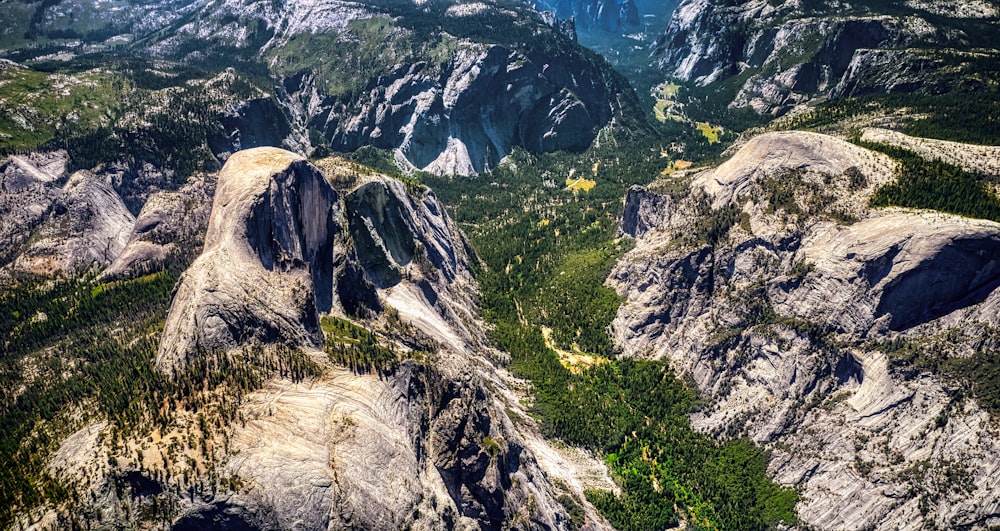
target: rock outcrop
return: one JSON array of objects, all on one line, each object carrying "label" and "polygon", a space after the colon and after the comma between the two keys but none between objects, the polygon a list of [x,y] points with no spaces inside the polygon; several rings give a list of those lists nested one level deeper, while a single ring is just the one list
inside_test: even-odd
[{"label": "rock outcrop", "polygon": [[51,213],[59,193],[58,181],[66,178],[67,155],[64,151],[54,153],[39,153],[28,156],[11,156],[0,162],[0,266],[5,266],[15,259],[32,233]]},{"label": "rock outcrop", "polygon": [[10,174],[6,190],[2,193],[3,201],[15,212],[3,221],[9,235],[7,250],[10,262],[5,268],[6,272],[24,272],[45,275],[57,272],[72,273],[92,267],[104,268],[113,261],[125,247],[135,219],[111,185],[107,176],[83,170],[72,174],[61,188],[56,187],[65,166],[65,159],[61,159],[54,168],[49,165],[50,171],[43,170],[29,160],[14,155],[6,163],[17,165],[21,171]]},{"label": "rock outcrop", "polygon": [[322,174],[302,157],[274,148],[256,148],[233,154],[219,175],[203,253],[183,275],[171,307],[157,359],[158,368],[173,373],[191,353],[229,349],[253,339],[271,342],[281,340],[318,347],[323,342],[318,320],[317,293],[330,292],[332,285],[333,241],[340,228],[336,222],[339,207],[338,196]]},{"label": "rock outcrop", "polygon": [[[965,24],[968,19],[979,19],[971,10],[954,10],[955,17],[946,20],[913,3],[887,9],[879,5],[850,5],[840,2],[748,2],[737,5],[716,0],[686,0],[677,8],[666,31],[657,40],[655,50],[660,67],[671,76],[699,85],[734,88],[736,96],[730,103],[735,107],[749,107],[762,114],[780,115],[800,103],[819,96],[837,97],[891,93],[941,94],[961,87],[963,83],[944,66],[975,59],[967,53],[985,44]],[[995,48],[981,51],[996,54]]]},{"label": "rock outcrop", "polygon": [[846,227],[837,226],[816,230],[804,241],[797,257],[814,270],[796,287],[788,286],[788,293],[771,293],[778,313],[793,315],[829,324],[839,331],[864,335],[881,329],[904,330],[942,316],[957,308],[969,306],[981,301],[1000,285],[1000,232],[996,223],[929,214],[889,214],[875,218],[867,219]]},{"label": "rock outcrop", "polygon": [[[560,19],[574,21],[575,25],[584,31],[618,32],[625,29],[633,29],[639,26],[643,15],[648,10],[642,9],[636,0],[624,0],[620,2],[616,0],[532,0],[538,9],[554,13]],[[658,11],[655,1],[650,4],[648,11]]]},{"label": "rock outcrop", "polygon": [[313,124],[329,136],[335,149],[347,152],[367,143],[387,149],[398,149],[402,160],[413,168],[438,174],[472,174],[492,169],[517,145],[534,152],[579,151],[589,146],[600,127],[607,123],[618,109],[610,76],[581,57],[568,54],[557,58],[525,53],[502,46],[476,45],[467,43],[439,73],[426,64],[419,63],[398,69],[342,112],[314,118]]},{"label": "rock outcrop", "polygon": [[[259,98],[245,102],[222,117],[224,133],[209,140],[217,154],[260,145],[281,145],[304,152],[312,148],[350,151],[369,145],[396,151],[398,161],[411,168],[438,174],[470,174],[490,170],[517,147],[539,152],[584,150],[615,115],[633,111],[636,101],[629,87],[606,64],[588,55],[557,26],[550,26],[536,11],[526,8],[515,12],[496,5],[472,2],[414,4],[410,2],[291,2],[270,6],[239,0],[202,5],[172,31],[142,44],[144,52],[196,64],[211,55],[239,54],[256,57],[282,81],[273,99]],[[319,57],[307,60],[299,50],[306,41],[319,48],[338,41],[338,62]],[[469,33],[469,27],[510,27],[508,32]],[[605,10],[618,19],[618,4],[611,0]],[[434,30],[426,27],[428,18],[436,20]]]},{"label": "rock outcrop", "polygon": [[920,357],[961,359],[990,343],[997,319],[1000,224],[937,213],[868,208],[872,190],[894,178],[891,160],[834,138],[808,133],[770,133],[751,139],[722,165],[629,192],[621,234],[635,238],[637,246],[616,264],[607,282],[626,299],[613,323],[614,332],[626,355],[667,359],[699,386],[708,405],[692,419],[697,427],[723,437],[748,436],[772,452],[770,471],[779,482],[797,486],[803,495],[798,510],[803,523],[820,529],[907,528],[925,525],[948,528],[996,526],[1000,436],[995,420],[945,375],[912,365],[886,345],[891,341],[911,345]]},{"label": "rock outcrop", "polygon": [[214,191],[214,178],[203,174],[196,174],[189,179],[188,183],[177,191],[159,191],[150,196],[137,216],[126,246],[113,262],[101,274],[106,278],[126,277],[156,268],[177,255],[192,257],[201,249],[211,210],[211,198]]},{"label": "rock outcrop", "polygon": [[[36,522],[42,527],[58,527],[70,510],[78,523],[100,520],[128,527],[168,521],[172,529],[215,527],[242,529],[410,528],[415,529],[595,529],[607,526],[585,500],[579,479],[529,422],[516,426],[508,415],[524,412],[487,356],[466,241],[429,190],[331,160],[318,161],[334,178],[301,157],[276,148],[257,148],[233,153],[219,175],[202,253],[181,277],[163,332],[156,366],[170,381],[211,385],[203,372],[221,364],[240,374],[268,375],[237,402],[213,390],[198,412],[179,410],[168,427],[155,428],[156,437],[127,439],[124,452],[103,437],[108,423],[92,423],[69,437],[49,467],[50,473],[75,486],[81,496],[72,509],[51,509]],[[346,367],[335,361],[320,322],[328,314],[350,324],[351,335],[369,327],[381,348],[395,352],[395,362],[372,371]],[[176,195],[158,199],[140,219],[172,208]],[[584,520],[572,520],[562,501],[567,496],[584,509]],[[202,439],[202,452],[177,452],[177,444]],[[295,364],[309,369],[270,373],[269,367]],[[230,422],[215,415],[234,407]],[[363,340],[340,337],[343,347]]]},{"label": "rock outcrop", "polygon": [[[367,145],[394,151],[403,166],[439,174],[472,174],[492,169],[516,147],[535,152],[583,151],[617,115],[637,118],[638,101],[628,84],[605,63],[581,48],[573,37],[572,24],[550,23],[532,7],[470,1],[442,2],[327,1],[299,0],[269,4],[248,0],[210,2],[171,1],[178,11],[167,16],[150,6],[123,6],[102,31],[123,32],[106,44],[120,46],[126,41],[132,53],[153,63],[167,59],[171,68],[181,65],[204,66],[213,71],[221,64],[236,65],[210,80],[195,80],[209,96],[210,122],[192,125],[220,161],[238,150],[264,146],[278,146],[318,156],[332,149],[346,153]],[[37,34],[13,46],[32,58],[35,38],[87,32],[92,26],[73,28],[75,16],[91,17],[100,7],[86,0],[70,16],[59,6],[37,6],[32,24]],[[618,25],[620,7],[615,0],[599,1],[592,9],[608,25]],[[276,86],[258,81],[263,70],[279,81]],[[173,74],[149,66],[148,74],[170,79]],[[337,60],[325,54],[302,53],[304,49],[327,49]],[[138,25],[133,19],[153,12],[159,15]],[[628,2],[624,9],[630,21],[638,15]],[[66,56],[72,57],[74,43],[66,42]],[[202,148],[201,138],[195,138],[192,147]],[[144,114],[145,108],[123,112]],[[136,127],[130,123],[111,126]]]}]

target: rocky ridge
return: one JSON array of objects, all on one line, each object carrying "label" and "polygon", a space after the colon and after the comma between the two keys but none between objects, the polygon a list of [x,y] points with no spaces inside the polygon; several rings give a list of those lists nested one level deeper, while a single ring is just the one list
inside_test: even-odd
[{"label": "rocky ridge", "polygon": [[[602,128],[632,104],[629,88],[604,65],[583,54],[573,42],[531,9],[512,10],[505,2],[453,2],[425,4],[369,2],[293,2],[279,8],[261,3],[234,0],[204,7],[176,27],[167,37],[142,44],[148,53],[197,65],[212,54],[243,54],[264,62],[280,82],[276,97],[288,131],[283,143],[301,152],[318,147],[350,152],[366,144],[395,151],[402,166],[438,174],[471,174],[490,170],[516,146],[535,152],[586,149]],[[298,49],[303,46],[337,46],[338,54],[349,58],[334,62],[322,58],[306,61]],[[469,31],[469,27],[510,27],[510,32],[484,35]],[[364,63],[365,69],[352,69],[348,65]]]},{"label": "rocky ridge", "polygon": [[136,218],[126,245],[109,266],[101,272],[107,278],[132,276],[161,264],[178,255],[190,255],[200,250],[211,209],[211,197],[214,192],[214,176],[199,173],[192,176],[185,185],[176,191],[158,191],[148,198]]},{"label": "rocky ridge", "polygon": [[[153,16],[143,25],[123,22],[156,10],[149,6],[124,6],[103,31],[109,35],[103,46],[127,47],[130,55],[149,64],[126,67],[128,77],[141,73],[135,85],[163,86],[198,73],[214,77],[197,81],[213,92],[221,80],[229,90],[222,98],[212,94],[206,106],[212,114],[187,129],[205,129],[206,147],[221,161],[237,150],[266,145],[282,146],[301,153],[348,152],[367,145],[394,151],[400,166],[440,174],[469,174],[487,171],[517,147],[534,152],[579,151],[589,147],[600,130],[622,116],[638,117],[636,99],[629,86],[608,65],[579,47],[561,24],[552,25],[533,8],[506,0],[430,2],[322,2],[299,0],[277,4],[244,0],[218,2],[176,2],[177,12],[168,17]],[[75,0],[69,17],[66,6],[46,4],[32,8],[38,35],[11,46],[11,52],[32,59],[37,39],[59,34],[66,19],[101,11],[97,2]],[[72,64],[80,57],[94,59],[107,48],[66,40],[60,60]],[[123,137],[149,125],[141,121],[124,125]],[[18,27],[17,11],[0,16],[10,27]],[[157,94],[155,100],[179,95],[194,101],[198,95],[173,94]],[[124,114],[146,115],[147,109],[129,109]],[[328,50],[329,56],[302,52],[309,49]]]},{"label": "rocky ridge", "polygon": [[[331,158],[314,166],[298,155],[270,147],[234,153],[218,177],[203,253],[181,277],[161,340],[156,368],[177,381],[194,368],[228,359],[290,363],[293,349],[301,349],[308,375],[272,376],[239,403],[234,422],[205,430],[216,406],[204,406],[201,417],[181,411],[169,429],[154,431],[154,437],[124,441],[124,450],[109,445],[108,423],[92,423],[69,437],[56,453],[49,471],[79,489],[84,505],[68,508],[37,511],[21,522],[52,529],[87,514],[123,525],[139,525],[154,518],[177,530],[209,525],[250,529],[323,528],[332,527],[441,529],[568,528],[571,520],[561,500],[568,496],[585,509],[584,529],[602,528],[606,524],[586,502],[574,469],[527,424],[513,424],[507,412],[521,410],[506,389],[507,381],[484,353],[466,244],[431,192]],[[323,349],[325,333],[319,323],[326,314],[377,330],[377,336],[401,354],[397,364],[375,371],[353,370],[333,362]],[[210,452],[176,451],[176,443],[201,438]],[[188,480],[186,471],[200,470],[200,481]]]},{"label": "rocky ridge", "polygon": [[995,19],[995,8],[950,10],[948,19],[942,19],[925,3],[911,2],[903,6],[873,5],[863,6],[834,1],[814,2],[749,2],[737,5],[709,0],[686,0],[677,8],[667,29],[657,41],[655,51],[660,66],[668,75],[702,86],[732,89],[731,107],[748,107],[762,114],[781,115],[796,105],[820,96],[841,97],[880,93],[943,94],[966,82],[953,76],[955,66],[969,63],[977,53],[995,57],[997,50],[980,39],[980,32]]},{"label": "rocky ridge", "polygon": [[0,210],[3,214],[0,229],[4,241],[0,245],[0,270],[5,277],[28,273],[37,275],[74,274],[90,269],[98,270],[106,277],[134,276],[160,266],[177,255],[196,251],[208,217],[207,198],[211,193],[211,180],[203,173],[193,175],[188,184],[176,191],[157,190],[154,185],[137,196],[145,202],[138,216],[134,216],[119,191],[123,171],[116,167],[105,167],[95,172],[86,170],[69,173],[66,151],[55,151],[10,156],[0,161],[3,191],[0,195]]},{"label": "rocky ridge", "polygon": [[1000,224],[931,212],[868,208],[867,201],[874,189],[894,178],[893,162],[888,158],[833,138],[810,133],[770,133],[750,139],[723,165],[629,191],[622,232],[637,244],[613,269],[607,283],[625,298],[612,328],[626,355],[669,359],[676,369],[692,377],[709,403],[693,420],[698,428],[723,436],[748,436],[772,452],[770,471],[779,482],[801,488],[799,515],[804,524],[824,529],[858,528],[983,527],[997,524],[997,450],[1000,437],[995,421],[977,402],[957,392],[954,382],[939,374],[908,367],[886,341],[904,342],[928,356],[963,358],[987,346],[997,325],[995,309],[1000,296]]},{"label": "rocky ridge", "polygon": [[936,159],[961,167],[967,171],[992,176],[1000,176],[1000,147],[973,145],[941,140],[914,137],[892,130],[877,128],[864,128],[860,139],[865,142],[892,145],[913,151],[925,159]]},{"label": "rocky ridge", "polygon": [[4,160],[4,180],[3,207],[10,215],[4,216],[3,231],[9,236],[4,246],[4,252],[9,262],[3,265],[5,273],[26,272],[42,275],[86,269],[92,265],[106,266],[125,248],[129,230],[136,221],[106,176],[83,170],[66,176],[65,152],[24,157],[15,155]]}]

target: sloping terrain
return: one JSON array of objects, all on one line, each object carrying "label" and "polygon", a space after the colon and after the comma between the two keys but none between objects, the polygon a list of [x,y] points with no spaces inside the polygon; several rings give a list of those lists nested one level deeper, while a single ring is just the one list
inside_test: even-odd
[{"label": "sloping terrain", "polygon": [[[67,495],[21,515],[17,526],[38,525],[46,529],[103,522],[118,526],[157,526],[186,529],[210,525],[257,529],[349,527],[521,529],[569,527],[570,517],[560,500],[576,498],[575,507],[585,506],[577,481],[535,433],[510,423],[504,382],[486,357],[475,304],[476,291],[463,238],[427,188],[411,187],[344,162],[328,162],[339,188],[334,190],[325,174],[300,156],[270,147],[234,153],[219,175],[202,253],[180,278],[159,342],[155,363],[164,393],[150,403],[135,402],[133,408],[151,407],[128,427],[99,418],[87,421],[56,447],[46,473],[69,489]],[[541,466],[524,443],[523,429],[532,445],[548,455]],[[591,525],[602,525],[591,507],[584,518]]]},{"label": "sloping terrain", "polygon": [[[825,135],[797,133],[770,133],[751,139],[720,166],[630,191],[622,231],[637,243],[617,264],[607,282],[626,298],[613,325],[626,356],[668,358],[673,366],[692,377],[709,403],[693,417],[696,426],[720,435],[751,437],[773,453],[769,469],[780,482],[802,489],[799,516],[805,524],[825,529],[940,527],[957,528],[997,524],[997,429],[990,380],[969,379],[963,368],[995,366],[996,307],[1000,289],[1000,224],[934,212],[868,206],[873,192],[895,180],[895,162],[886,156]],[[959,392],[978,386],[982,394]]]},{"label": "sloping terrain", "polygon": [[[46,0],[12,4],[0,14],[0,403],[0,525],[20,529],[113,528],[200,529],[560,529],[987,528],[1000,524],[998,502],[1000,211],[997,147],[1000,134],[994,2],[682,2],[662,36],[674,2],[581,0],[141,1]],[[632,85],[657,100],[657,123],[647,124]],[[744,128],[777,118],[711,163]]]},{"label": "sloping terrain", "polygon": [[[105,31],[116,36],[91,47],[77,41],[52,40],[50,45],[63,54],[39,55],[37,45],[72,13],[100,11],[97,5],[43,2],[32,16],[39,29],[11,48],[11,56],[51,70],[68,70],[61,80],[13,65],[8,77],[29,76],[34,84],[97,83],[109,94],[95,103],[105,115],[79,117],[70,128],[58,121],[63,98],[47,98],[34,108],[12,107],[6,111],[13,123],[36,134],[11,139],[11,145],[32,147],[54,136],[68,144],[78,136],[103,147],[73,161],[84,168],[130,153],[137,116],[148,115],[156,101],[174,124],[166,127],[155,120],[138,120],[140,131],[152,121],[155,141],[168,137],[162,144],[186,144],[187,152],[199,153],[191,162],[200,166],[211,153],[221,160],[236,149],[277,144],[302,152],[353,151],[364,145],[395,151],[401,165],[438,174],[472,174],[492,169],[517,146],[533,152],[583,151],[614,118],[634,120],[638,113],[635,95],[620,76],[527,6],[506,1],[476,2],[292,2],[277,4],[236,0],[217,3],[190,3],[170,16],[150,19],[151,27],[113,20]],[[97,73],[79,74],[80,65],[123,62],[112,69],[133,83],[104,85]],[[225,81],[230,89],[203,100],[186,84],[192,77]],[[160,89],[150,101],[123,110],[116,93],[124,92],[125,104],[133,100],[132,89]],[[124,19],[140,18],[151,6],[120,6]],[[191,172],[169,158],[156,166]],[[177,116],[169,99],[193,108]],[[202,118],[182,128],[190,113]],[[174,129],[183,129],[182,138],[169,138]],[[140,158],[155,159],[151,154],[139,153]],[[174,159],[192,157],[178,152]]]},{"label": "sloping terrain", "polygon": [[781,115],[798,104],[820,97],[840,98],[865,95],[912,94],[929,96],[994,92],[988,79],[995,79],[996,45],[986,36],[997,30],[998,8],[991,2],[962,3],[951,8],[939,2],[913,2],[891,1],[847,4],[835,1],[748,2],[739,4],[709,0],[690,0],[681,3],[655,48],[659,63],[666,75],[721,93],[722,104],[738,108],[750,108],[764,115]]}]

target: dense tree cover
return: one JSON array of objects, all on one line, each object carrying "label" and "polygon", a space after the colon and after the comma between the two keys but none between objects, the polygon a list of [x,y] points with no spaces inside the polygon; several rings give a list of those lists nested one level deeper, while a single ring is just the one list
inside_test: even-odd
[{"label": "dense tree cover", "polygon": [[[699,403],[697,392],[677,378],[666,362],[609,359],[580,374],[571,373],[545,344],[539,326],[552,327],[554,340],[564,349],[575,343],[584,351],[610,358],[615,354],[606,332],[620,302],[616,294],[601,285],[615,259],[628,249],[628,242],[614,240],[626,186],[649,180],[664,164],[655,141],[619,143],[607,136],[591,151],[577,158],[563,153],[532,157],[519,152],[498,169],[484,176],[463,178],[422,177],[448,205],[470,237],[481,261],[477,275],[481,286],[483,310],[498,348],[511,353],[511,371],[532,381],[535,399],[533,407],[546,435],[589,448],[604,456],[624,492],[619,498],[607,492],[588,492],[588,498],[620,529],[659,529],[677,523],[681,517],[700,528],[760,529],[795,520],[796,492],[776,486],[766,475],[767,454],[747,440],[720,443],[693,430],[687,417]],[[593,178],[598,185],[589,193],[567,191],[562,184],[569,175]],[[737,220],[719,214],[726,229]]]},{"label": "dense tree cover", "polygon": [[391,345],[384,346],[376,334],[345,319],[332,316],[326,316],[321,319],[321,326],[326,338],[325,350],[331,361],[349,368],[356,373],[375,373],[382,375],[389,373],[396,368],[399,362],[399,357]]},{"label": "dense tree cover", "polygon": [[[531,322],[552,328],[556,338],[574,338],[591,352],[610,356],[610,345],[604,336],[606,327],[618,304],[618,298],[601,285],[613,260],[628,244],[614,241],[621,209],[621,198],[627,186],[656,173],[662,163],[652,158],[657,148],[621,145],[616,149],[610,145],[606,163],[598,153],[577,157],[563,153],[535,157],[519,151],[505,164],[488,175],[473,177],[436,178],[421,176],[447,205],[455,205],[456,218],[474,238],[476,251],[487,267],[479,273],[484,310],[488,315],[517,322],[520,316]],[[586,175],[599,183],[591,192],[573,192],[565,189],[565,178]],[[567,313],[581,320],[574,322],[567,318]],[[603,323],[597,322],[594,316],[603,316]],[[569,348],[569,342],[559,342]]]},{"label": "dense tree cover", "polygon": [[971,173],[957,166],[936,160],[928,160],[909,150],[888,145],[863,142],[857,142],[864,147],[880,151],[899,161],[901,165],[896,181],[880,187],[871,199],[870,204],[876,207],[895,206],[931,209],[969,217],[1000,221],[1000,198],[991,190],[986,176]]},{"label": "dense tree cover", "polygon": [[45,499],[58,500],[67,493],[44,472],[47,457],[70,426],[67,418],[90,400],[96,402],[98,411],[124,426],[133,425],[150,414],[146,407],[160,383],[151,363],[156,350],[159,328],[164,318],[177,272],[165,271],[137,279],[107,284],[97,282],[93,275],[64,277],[51,281],[40,279],[23,279],[0,297],[0,327],[5,340],[0,374],[0,463],[0,526],[7,525],[16,506],[31,507]]},{"label": "dense tree cover", "polygon": [[703,87],[692,84],[683,84],[677,99],[686,102],[685,112],[690,119],[701,122],[706,122],[719,125],[728,130],[739,132],[768,123],[773,117],[759,114],[750,108],[732,108],[728,106],[736,97],[750,70],[746,74],[739,76],[731,85],[728,81],[725,86],[719,87],[714,85]]},{"label": "dense tree cover", "polygon": [[[838,130],[850,119],[859,117],[903,113],[901,131],[913,136],[985,145],[1000,145],[1000,91],[981,90],[973,95],[965,92],[937,95],[909,94],[876,94],[822,102],[814,110],[782,123],[782,129]],[[995,78],[1000,79],[1000,72],[994,72]]]},{"label": "dense tree cover", "polygon": [[973,356],[965,358],[953,358],[951,372],[968,382],[972,395],[983,409],[987,410],[995,418],[1000,418],[1000,356],[995,349],[990,350],[978,349]]},{"label": "dense tree cover", "polygon": [[602,285],[613,262],[624,249],[624,244],[612,245],[608,244],[598,248],[578,251],[568,255],[556,265],[559,272],[547,287],[543,287],[531,304],[535,307],[545,308],[550,300],[561,301],[559,315],[545,316],[544,320],[555,325],[570,324],[574,326],[559,326],[553,329],[553,338],[557,344],[575,346],[584,351],[607,355],[612,353],[607,326],[614,317],[620,299],[613,290]]},{"label": "dense tree cover", "polygon": [[111,119],[95,123],[65,120],[58,127],[56,141],[68,151],[73,166],[77,168],[92,168],[100,164],[113,161],[135,166],[147,163],[173,172],[174,184],[182,183],[189,175],[199,170],[216,170],[220,166],[207,146],[209,137],[223,135],[218,111],[214,110],[215,98],[202,87],[175,86],[172,90],[154,90],[142,88],[143,85],[159,86],[145,68],[123,68],[114,75],[113,87],[121,99],[108,110]]}]

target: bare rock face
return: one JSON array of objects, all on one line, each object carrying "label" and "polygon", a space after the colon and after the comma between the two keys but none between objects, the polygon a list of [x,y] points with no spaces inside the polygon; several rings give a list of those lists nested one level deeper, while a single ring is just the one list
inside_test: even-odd
[{"label": "bare rock face", "polygon": [[805,524],[823,529],[906,528],[924,525],[951,528],[996,526],[1000,431],[988,413],[943,376],[907,365],[884,346],[889,340],[911,344],[920,355],[933,357],[968,356],[987,343],[998,321],[1000,249],[1000,224],[937,213],[869,208],[866,202],[876,187],[893,179],[895,165],[883,156],[830,137],[808,133],[770,133],[751,139],[720,166],[629,191],[621,233],[636,240],[636,247],[616,264],[607,282],[625,298],[612,327],[626,355],[665,358],[696,382],[709,404],[693,418],[695,426],[723,437],[748,436],[772,451],[771,473],[781,482],[801,488],[799,514]]},{"label": "bare rock face", "polygon": [[[111,263],[125,247],[134,218],[106,178],[88,171],[80,171],[71,175],[61,189],[25,185],[17,196],[36,196],[39,202],[29,205],[26,222],[39,224],[37,229],[25,231],[25,227],[12,227],[22,238],[27,234],[31,234],[31,241],[21,248],[15,260],[7,266],[10,270],[40,274],[50,274],[57,271],[70,272],[94,266],[103,267]],[[26,161],[21,166],[33,167]]]},{"label": "bare rock face", "polygon": [[56,199],[59,195],[58,181],[67,177],[66,168],[68,157],[64,151],[53,153],[37,153],[27,156],[11,156],[0,162],[0,265],[7,265],[18,255],[23,244],[52,211]]},{"label": "bare rock face", "polygon": [[687,0],[680,3],[663,35],[657,40],[655,51],[660,65],[669,75],[701,85],[729,86],[737,91],[731,106],[751,108],[762,114],[780,115],[796,105],[820,95],[839,97],[878,93],[943,93],[954,81],[939,73],[966,51],[976,48],[974,35],[966,32],[965,19],[979,18],[973,10],[952,10],[948,20],[928,15],[928,8],[910,3],[888,9],[883,5],[846,3],[837,1],[806,2],[778,2],[754,1],[737,4],[715,0]]},{"label": "bare rock face", "polygon": [[102,274],[106,279],[138,274],[156,267],[176,254],[189,255],[200,250],[211,210],[211,198],[215,180],[203,174],[195,174],[185,186],[176,191],[161,191],[150,196],[137,217],[125,248]]},{"label": "bare rock face", "polygon": [[[787,294],[777,291],[771,295],[779,311],[825,322],[843,331],[864,334],[874,326],[887,327],[892,330],[903,330],[945,315],[955,309],[980,302],[1000,285],[1000,227],[995,223],[935,215],[891,214],[862,221],[847,227],[833,227],[819,231],[804,243],[799,255],[800,259],[813,266],[815,272]],[[786,301],[809,301],[803,308],[785,307]]]},{"label": "bare rock face", "polygon": [[234,154],[219,175],[203,253],[184,274],[171,307],[157,359],[159,369],[171,372],[191,353],[201,350],[225,350],[253,338],[270,341],[287,340],[314,345],[321,343],[315,293],[332,285],[333,239],[339,229],[335,222],[338,196],[320,172],[299,156],[274,148],[256,148]]},{"label": "bare rock face", "polygon": [[467,43],[438,74],[428,64],[419,63],[398,70],[342,111],[316,117],[314,125],[329,136],[335,149],[352,150],[366,144],[397,150],[404,162],[414,168],[432,173],[469,175],[493,169],[516,145],[534,152],[584,149],[593,141],[599,128],[609,121],[617,105],[601,71],[574,54],[555,58],[528,54],[501,46]]},{"label": "bare rock face", "polygon": [[[215,177],[201,173],[193,175],[185,186],[173,191],[159,189],[164,174],[147,164],[134,171],[114,164],[92,171],[67,172],[68,156],[64,151],[9,156],[0,163],[0,276],[23,273],[50,274],[59,271],[70,273],[89,268],[99,271],[103,280],[139,275],[161,267],[180,256],[184,262],[200,251],[210,211]],[[138,216],[133,217],[130,202],[135,203]]]},{"label": "bare rock face", "polygon": [[[416,322],[423,323],[432,338],[445,344],[472,345],[483,341],[483,336],[475,316],[476,298],[475,282],[470,272],[470,260],[467,242],[429,189],[410,190],[401,181],[383,177],[375,177],[346,194],[344,202],[345,222],[351,237],[353,258],[364,273],[365,283],[375,289],[380,298]],[[355,285],[338,283],[343,308],[350,310],[345,301],[357,293]]]},{"label": "bare rock face", "polygon": [[[154,428],[154,436],[127,437],[118,447],[107,423],[92,423],[66,439],[48,469],[79,491],[72,508],[50,508],[33,521],[43,528],[57,528],[61,522],[111,522],[120,527],[168,526],[176,530],[211,528],[243,529],[466,529],[471,530],[605,528],[571,471],[528,422],[515,426],[507,412],[522,410],[487,356],[465,240],[430,191],[379,175],[352,175],[353,181],[335,190],[321,171],[301,157],[272,147],[235,152],[219,174],[203,252],[181,277],[163,332],[155,366],[174,382],[202,381],[204,367],[222,363],[243,375],[254,362],[269,376],[236,402],[212,391],[197,413],[180,408],[168,427]],[[377,330],[380,344],[397,352],[396,364],[374,371],[348,369],[319,347],[326,342],[319,317],[328,314]],[[139,219],[157,219],[177,206],[190,190],[181,195],[155,196]],[[310,368],[308,375],[270,374],[263,362],[287,367],[293,355]],[[560,500],[567,495],[584,508],[585,520],[573,522]],[[133,244],[157,229],[134,231]],[[227,423],[214,416],[223,409],[234,412]],[[202,450],[180,450],[198,439]]]},{"label": "bare rock face", "polygon": [[[214,55],[258,58],[282,82],[274,95],[237,104],[221,118],[223,132],[208,139],[212,150],[221,156],[258,145],[281,145],[303,152],[318,148],[347,152],[367,145],[395,151],[399,162],[415,169],[440,174],[474,174],[492,169],[516,147],[538,152],[586,149],[612,117],[639,104],[630,88],[603,63],[591,57],[529,6],[514,10],[491,3],[458,2],[294,1],[272,4],[240,0],[191,4],[194,14],[168,32],[151,36],[142,46],[144,52],[186,62],[200,62]],[[319,48],[335,42],[352,44],[341,49],[342,61],[330,61],[321,56],[307,58],[297,50],[312,39]],[[616,1],[602,2],[602,16],[616,26],[620,11]],[[469,26],[510,27],[510,32],[469,34]],[[425,27],[429,19],[439,20],[437,30]]]},{"label": "bare rock face", "polygon": [[[366,0],[294,0],[270,3],[248,0],[198,1],[172,0],[151,5],[124,5],[109,18],[98,1],[82,0],[70,16],[63,6],[37,5],[2,20],[10,26],[32,19],[23,39],[11,36],[13,48],[35,49],[34,39],[59,39],[93,30],[88,20],[101,21],[102,31],[128,41],[131,53],[194,65],[251,64],[281,80],[272,95],[248,87],[232,72],[224,72],[203,84],[206,90],[224,89],[213,105],[203,144],[221,160],[238,150],[262,146],[283,146],[298,152],[352,151],[366,145],[391,150],[410,167],[439,174],[470,174],[490,170],[517,147],[536,152],[586,149],[614,116],[629,113],[636,118],[639,102],[629,85],[607,66],[574,43],[571,27],[551,26],[530,6],[487,2],[430,2]],[[616,0],[594,0],[587,9],[606,26],[618,28],[621,9]],[[334,61],[325,54],[302,54],[301,49],[328,49],[341,60]],[[637,22],[638,8],[628,1],[623,7],[629,20]],[[126,202],[136,213],[146,197],[126,197]],[[65,43],[68,56],[75,44]]]},{"label": "bare rock face", "polygon": [[641,6],[634,0],[624,0],[620,2],[616,0],[532,0],[538,9],[551,12],[560,19],[571,21],[583,30],[589,31],[617,32],[627,29],[634,29],[640,25],[643,15],[650,11],[657,11],[662,6],[657,6],[655,2],[649,2],[649,6]]}]

